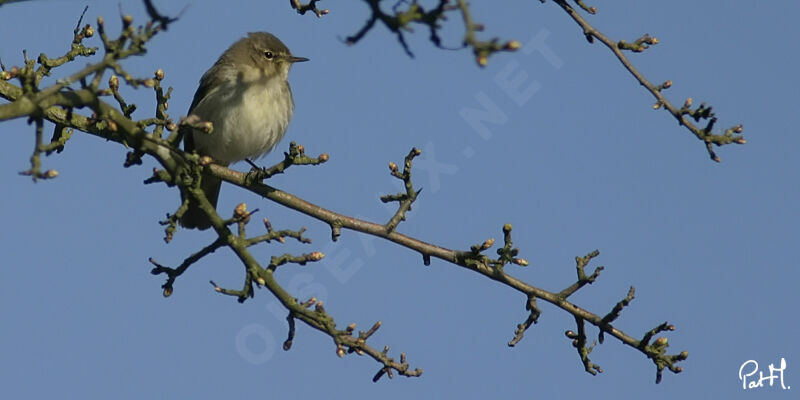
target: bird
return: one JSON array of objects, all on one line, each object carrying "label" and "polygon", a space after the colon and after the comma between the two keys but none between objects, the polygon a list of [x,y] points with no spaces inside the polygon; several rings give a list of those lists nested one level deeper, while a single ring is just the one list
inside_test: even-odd
[{"label": "bird", "polygon": [[[184,150],[210,157],[214,163],[224,166],[243,160],[254,160],[269,153],[284,136],[294,111],[294,103],[291,89],[288,83],[289,70],[294,63],[308,61],[308,58],[294,56],[285,44],[273,34],[266,32],[251,32],[231,45],[202,77],[189,109],[189,115],[211,123],[212,127],[210,134],[198,129],[192,129],[184,134]],[[187,210],[178,221],[184,228],[204,230],[211,227],[211,222],[195,201],[189,200]],[[210,203],[216,207],[221,185],[221,179],[203,173],[200,185]],[[182,201],[187,197],[183,192]]]}]

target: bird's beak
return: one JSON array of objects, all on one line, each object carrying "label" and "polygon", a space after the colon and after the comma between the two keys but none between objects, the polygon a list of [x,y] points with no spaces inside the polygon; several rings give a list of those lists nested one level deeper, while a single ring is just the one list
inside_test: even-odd
[{"label": "bird's beak", "polygon": [[309,61],[309,59],[304,57],[289,56],[288,61],[292,63],[299,62],[304,62]]}]

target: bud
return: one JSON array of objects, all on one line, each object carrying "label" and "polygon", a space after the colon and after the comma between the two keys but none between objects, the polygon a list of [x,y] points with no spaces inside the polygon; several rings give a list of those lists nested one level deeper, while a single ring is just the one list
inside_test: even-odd
[{"label": "bud", "polygon": [[59,175],[58,171],[54,169],[50,169],[50,170],[45,171],[44,176],[45,179],[52,179],[58,176]]},{"label": "bud", "polygon": [[493,238],[489,238],[491,239],[488,239],[482,244],[481,249],[484,250],[488,249],[493,246],[494,242],[495,244],[495,239]]},{"label": "bud", "polygon": [[124,25],[127,26],[133,23],[133,17],[130,15],[124,15],[122,19]]},{"label": "bud", "polygon": [[112,75],[109,79],[109,87],[113,90],[115,91],[118,90],[119,86],[119,79],[116,75]]},{"label": "bud", "polygon": [[213,123],[210,122],[210,121],[206,121],[202,123],[202,130],[206,133],[211,133],[213,130]]},{"label": "bud", "polygon": [[421,155],[422,151],[418,148],[413,148],[412,150],[414,155],[417,156]]},{"label": "bud", "polygon": [[515,40],[512,40],[508,42],[504,45],[505,50],[512,51],[518,50],[521,46],[520,42],[519,42]]},{"label": "bud", "polygon": [[398,170],[398,165],[393,162],[389,162],[389,167],[391,172],[397,172]]},{"label": "bud", "polygon": [[660,337],[655,340],[654,345],[659,346],[664,346],[668,344],[668,339],[665,337]]},{"label": "bud", "polygon": [[165,74],[163,70],[163,69],[160,68],[156,70],[154,74],[155,79],[160,81],[164,79]]},{"label": "bud", "polygon": [[155,81],[152,79],[146,79],[141,83],[145,86],[149,88],[151,88],[155,86]]},{"label": "bud", "polygon": [[516,264],[524,267],[529,265],[529,263],[526,259],[520,258],[516,258],[512,261]]},{"label": "bud", "polygon": [[318,261],[324,258],[324,254],[321,252],[315,251],[317,252],[313,252],[308,255],[307,258],[310,261]]},{"label": "bud", "polygon": [[234,216],[238,218],[239,218],[243,217],[247,215],[247,212],[246,203],[240,203],[235,207],[234,212]]},{"label": "bud", "polygon": [[102,25],[104,24],[104,20],[102,16],[98,16],[97,19],[97,23],[98,25]]},{"label": "bud", "polygon": [[683,350],[679,355],[679,356],[681,359],[685,359],[688,358],[688,351]]},{"label": "bud", "polygon": [[662,85],[663,88],[670,88],[672,85],[672,81],[670,80],[666,80]]},{"label": "bud", "polygon": [[356,326],[356,324],[354,323],[352,323],[348,325],[346,329],[347,332],[353,332],[355,330]]},{"label": "bud", "polygon": [[683,107],[686,108],[688,108],[692,106],[693,100],[691,97],[689,98],[687,98],[685,102]]},{"label": "bud", "polygon": [[660,109],[662,105],[662,104],[659,100],[659,102],[654,103],[653,108],[655,110]]},{"label": "bud", "polygon": [[344,348],[340,346],[338,346],[336,352],[337,356],[341,357],[340,358],[344,357],[345,353]]},{"label": "bud", "polygon": [[118,128],[118,127],[115,121],[111,120],[108,120],[107,123],[109,130],[113,131],[111,132],[116,132]]},{"label": "bud", "polygon": [[734,128],[734,132],[737,133],[741,133],[743,130],[743,126],[741,123]]},{"label": "bud", "polygon": [[94,28],[90,25],[87,24],[84,30],[84,36],[87,37],[92,37],[94,34]]},{"label": "bud", "polygon": [[202,166],[207,166],[213,163],[213,159],[211,157],[207,156],[201,156],[199,160],[199,164]]},{"label": "bud", "polygon": [[318,158],[320,162],[327,162],[329,159],[329,155],[326,153],[322,153]]},{"label": "bud", "polygon": [[510,223],[506,223],[505,225],[504,223],[503,230],[504,234],[508,234],[512,230],[512,226]]},{"label": "bud", "polygon": [[261,286],[265,286],[266,282],[264,278],[260,276],[257,276],[256,278],[256,282]]},{"label": "bud", "polygon": [[169,297],[173,293],[173,289],[172,286],[169,286],[165,287],[162,293],[163,297]]},{"label": "bud", "polygon": [[476,58],[476,62],[482,67],[486,67],[488,64],[488,57],[485,55],[481,55]]},{"label": "bud", "polygon": [[169,131],[175,131],[177,129],[177,125],[173,122],[171,122],[167,124],[166,127]]}]

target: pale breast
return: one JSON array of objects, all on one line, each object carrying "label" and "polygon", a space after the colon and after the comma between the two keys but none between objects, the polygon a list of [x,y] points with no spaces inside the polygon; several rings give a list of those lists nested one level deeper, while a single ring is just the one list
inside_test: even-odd
[{"label": "pale breast", "polygon": [[248,158],[255,159],[269,152],[282,138],[286,130],[293,111],[293,103],[291,91],[286,81],[279,76],[267,78],[254,69],[249,73],[239,74],[227,83],[210,91],[195,107],[191,112],[204,120],[212,122],[214,128],[211,134],[194,131],[193,136],[198,153],[210,156],[219,164],[228,164]]}]

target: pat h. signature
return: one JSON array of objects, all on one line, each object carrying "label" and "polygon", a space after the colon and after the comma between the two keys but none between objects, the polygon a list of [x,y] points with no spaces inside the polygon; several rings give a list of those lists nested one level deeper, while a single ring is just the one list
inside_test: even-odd
[{"label": "pat h. signature", "polygon": [[779,367],[775,367],[774,364],[768,364],[769,374],[765,376],[763,371],[759,371],[759,364],[754,360],[749,360],[745,362],[740,366],[738,375],[739,379],[742,383],[742,388],[745,390],[763,387],[765,386],[765,380],[771,388],[776,380],[780,382],[780,386],[784,391],[791,388],[784,384],[784,375],[787,365],[786,360],[782,357],[780,361]]}]

